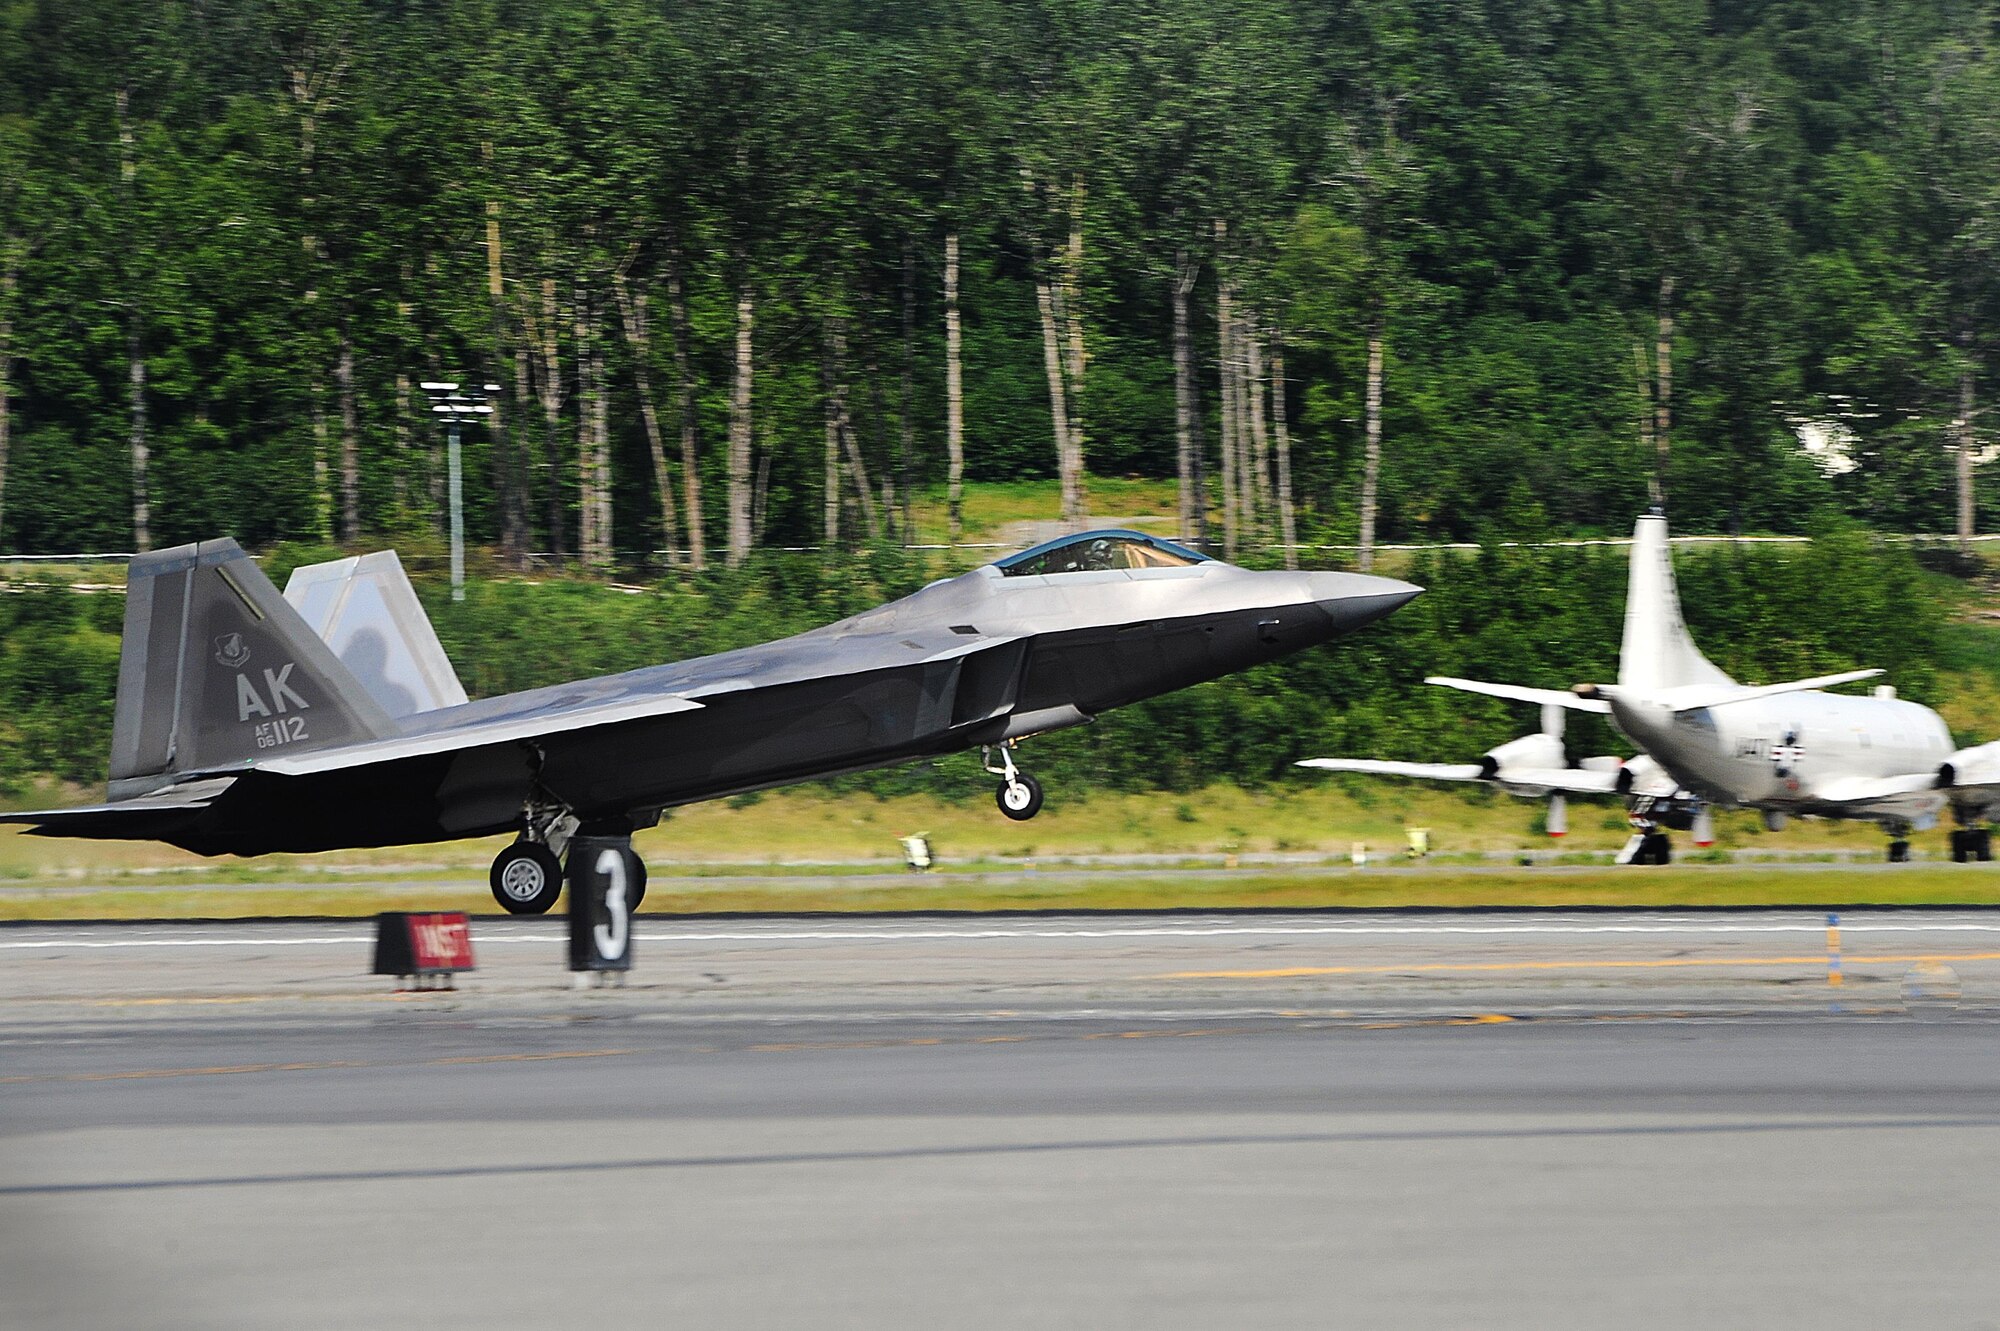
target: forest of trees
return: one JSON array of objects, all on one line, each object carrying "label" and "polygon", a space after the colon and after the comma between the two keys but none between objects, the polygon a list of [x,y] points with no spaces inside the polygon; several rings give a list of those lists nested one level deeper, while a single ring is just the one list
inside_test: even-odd
[{"label": "forest of trees", "polygon": [[1681,530],[1800,530],[1837,512],[1887,530],[1971,531],[2000,516],[1973,476],[2000,420],[2000,13],[1993,4],[1875,0],[872,0],[0,0],[0,551],[126,550],[227,533],[249,542],[356,540],[436,529],[444,467],[420,380],[498,384],[490,426],[467,434],[471,531],[507,560],[550,551],[599,567],[654,551],[681,568],[740,564],[761,546],[849,546],[907,538],[911,500],[983,480],[1059,477],[1057,519],[1084,515],[1090,475],[1179,476],[1181,530],[1223,548],[1483,535],[1499,511],[1533,502],[1559,530],[1616,531],[1663,490]]}]

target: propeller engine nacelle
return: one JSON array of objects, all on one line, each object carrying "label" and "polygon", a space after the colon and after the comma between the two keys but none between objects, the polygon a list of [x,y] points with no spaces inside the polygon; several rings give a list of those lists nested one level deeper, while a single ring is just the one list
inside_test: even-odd
[{"label": "propeller engine nacelle", "polygon": [[1487,778],[1505,780],[1509,769],[1560,769],[1567,766],[1567,758],[1560,735],[1537,733],[1518,738],[1491,749],[1480,760],[1483,773]]}]

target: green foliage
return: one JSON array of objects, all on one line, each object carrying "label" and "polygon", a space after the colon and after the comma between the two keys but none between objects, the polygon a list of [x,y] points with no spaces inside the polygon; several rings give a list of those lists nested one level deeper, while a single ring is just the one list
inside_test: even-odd
[{"label": "green foliage", "polygon": [[[997,483],[1050,474],[1056,458],[1036,283],[1065,275],[1086,366],[1071,405],[1099,474],[1160,477],[1178,468],[1171,284],[1188,272],[1196,407],[1211,478],[1220,473],[1220,294],[1285,341],[1298,528],[1308,539],[1348,540],[1357,528],[1366,333],[1379,321],[1387,347],[1379,527],[1384,538],[1482,539],[1517,479],[1562,533],[1615,531],[1644,503],[1657,460],[1680,530],[1806,530],[1833,514],[1892,531],[1953,525],[1956,448],[1991,444],[2000,352],[2000,69],[1993,2],[1844,9],[1645,0],[1624,6],[1416,5],[1404,0],[1154,0],[1149,4],[806,0],[435,0],[228,0],[202,5],[26,0],[0,21],[0,404],[8,419],[0,550],[123,549],[133,543],[142,438],[154,544],[226,533],[255,544],[441,531],[442,443],[411,384],[439,376],[501,384],[499,427],[466,437],[470,529],[508,554],[576,549],[594,404],[603,400],[614,544],[648,552],[665,536],[657,469],[717,547],[732,503],[757,507],[756,545],[805,546],[823,538],[826,405],[836,382],[874,489],[939,483],[945,467],[944,237],[961,239],[965,453],[970,477]],[[732,475],[728,450],[739,299],[755,306],[750,472]],[[1855,467],[1823,472],[1799,455],[1800,425],[1836,427]],[[1641,451],[1641,412],[1666,428],[1658,459]],[[1983,487],[1975,518],[2000,521],[2000,496]],[[867,539],[851,492],[846,543]],[[684,390],[692,463],[678,449]]]}]

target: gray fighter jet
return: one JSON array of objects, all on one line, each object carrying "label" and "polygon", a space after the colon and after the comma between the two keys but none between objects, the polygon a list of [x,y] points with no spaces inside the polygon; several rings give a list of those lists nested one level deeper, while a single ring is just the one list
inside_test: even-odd
[{"label": "gray fighter jet", "polygon": [[[1765,686],[1740,685],[1702,656],[1681,617],[1665,518],[1655,512],[1639,519],[1633,536],[1618,683],[1555,690],[1433,676],[1429,683],[1541,706],[1542,729],[1490,750],[1475,764],[1438,764],[1326,758],[1304,760],[1300,766],[1434,780],[1489,782],[1519,796],[1550,799],[1549,833],[1565,832],[1567,795],[1623,796],[1634,831],[1618,861],[1666,864],[1672,853],[1666,829],[1691,830],[1698,845],[1713,841],[1712,807],[1758,809],[1775,832],[1793,815],[1875,821],[1889,834],[1888,859],[1907,860],[1909,832],[1934,827],[1947,806],[1957,821],[1949,843],[1955,860],[1991,859],[1990,821],[2000,816],[2000,742],[1957,751],[1941,716],[1881,685],[1864,698],[1821,691],[1883,673],[1866,669]],[[1610,756],[1571,760],[1561,743],[1564,710],[1604,713],[1642,753],[1629,761]]]},{"label": "gray fighter jet", "polygon": [[1018,739],[1088,721],[1102,711],[1282,657],[1384,617],[1420,592],[1408,583],[1357,574],[1248,571],[1139,532],[1107,530],[1056,539],[841,622],[762,646],[469,703],[392,552],[299,570],[283,596],[233,540],[215,540],[137,557],[130,568],[107,804],[0,816],[43,835],[164,841],[203,854],[320,851],[516,832],[491,869],[495,899],[515,914],[548,911],[563,886],[562,856],[573,835],[628,837],[668,807],[980,747],[1006,817],[1028,819],[1042,806],[1042,788],[1012,757]]}]

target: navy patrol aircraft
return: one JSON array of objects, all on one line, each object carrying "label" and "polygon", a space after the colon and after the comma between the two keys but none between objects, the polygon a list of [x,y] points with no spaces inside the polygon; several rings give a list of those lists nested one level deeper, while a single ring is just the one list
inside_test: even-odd
[{"label": "navy patrol aircraft", "polygon": [[139,556],[131,562],[106,804],[0,815],[41,835],[163,841],[201,854],[250,854],[414,843],[515,832],[490,872],[495,897],[510,913],[545,913],[562,890],[564,850],[577,834],[625,839],[673,806],[980,747],[1006,817],[1030,819],[1043,804],[1042,788],[1012,757],[1018,739],[1089,721],[1098,713],[1290,654],[1382,618],[1421,591],[1407,582],[1342,572],[1250,572],[1143,533],[1105,529],[1053,540],[843,621],[758,647],[476,701],[468,700],[392,551],[298,570],[283,596],[233,540],[214,540]]},{"label": "navy patrol aircraft", "polygon": [[[1753,808],[1777,831],[1793,816],[1870,820],[1889,833],[1888,859],[1907,860],[1909,832],[1933,827],[1948,806],[1956,821],[1950,843],[1954,860],[1991,859],[1990,821],[2000,814],[2000,743],[1956,750],[1944,721],[1930,708],[1896,698],[1894,688],[1880,685],[1867,697],[1835,695],[1821,690],[1883,673],[1872,668],[1766,686],[1739,685],[1699,653],[1683,620],[1673,572],[1666,520],[1656,511],[1638,520],[1631,551],[1618,683],[1554,690],[1433,676],[1428,683],[1541,706],[1541,730],[1491,749],[1474,764],[1438,764],[1326,758],[1304,760],[1300,766],[1436,780],[1488,782],[1522,797],[1550,799],[1547,831],[1565,833],[1567,795],[1624,796],[1634,831],[1618,862],[1664,864],[1672,855],[1667,829],[1691,830],[1698,844],[1712,843],[1712,808]],[[1608,756],[1570,760],[1561,739],[1567,710],[1603,713],[1642,752],[1630,761]]]}]

